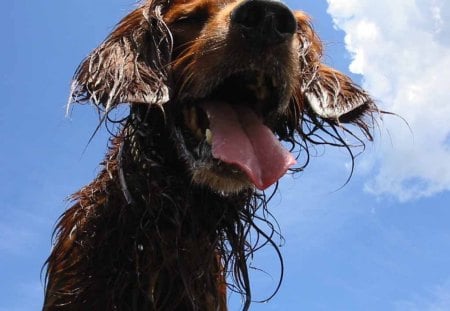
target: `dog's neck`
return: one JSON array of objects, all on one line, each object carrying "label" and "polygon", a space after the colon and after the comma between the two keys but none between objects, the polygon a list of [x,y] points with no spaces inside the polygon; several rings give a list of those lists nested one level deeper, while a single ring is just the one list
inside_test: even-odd
[{"label": "dog's neck", "polygon": [[[252,228],[259,230],[254,223],[255,212],[267,201],[250,191],[228,196],[224,196],[209,189],[192,183],[183,160],[178,159],[177,150],[171,137],[170,122],[165,121],[163,111],[155,108],[149,112],[146,107],[133,108],[122,132],[113,142],[102,171],[95,181],[74,195],[75,204],[64,215],[61,221],[59,234],[60,242],[49,260],[51,267],[48,271],[53,282],[49,283],[46,305],[51,306],[67,305],[70,301],[71,310],[98,310],[97,305],[104,306],[109,310],[129,310],[132,305],[134,310],[189,310],[226,311],[226,287],[225,274],[231,270],[243,293],[250,293],[247,260],[253,251],[247,240]],[[59,282],[69,275],[71,279],[62,292],[59,288]],[[92,291],[96,293],[95,300],[89,300]],[[251,300],[247,294],[246,305]],[[69,255],[74,261],[66,261]]]},{"label": "dog's neck", "polygon": [[[122,133],[113,143],[113,148],[108,159],[115,159],[115,164],[109,173],[117,176],[110,180],[109,191],[121,191],[123,195],[120,200],[108,203],[107,209],[103,209],[101,213],[107,213],[112,225],[121,229],[116,238],[107,241],[131,256],[137,280],[131,279],[128,284],[123,285],[127,290],[151,293],[147,296],[139,294],[140,304],[162,308],[175,305],[184,310],[225,310],[225,282],[220,261],[224,259],[222,240],[226,230],[225,225],[231,226],[240,219],[239,208],[244,205],[247,196],[223,197],[213,191],[193,185],[189,179],[185,166],[178,157],[170,135],[170,128],[160,108],[133,107]],[[119,294],[111,292],[113,304],[117,305],[116,299],[129,299],[126,297],[114,297]],[[119,267],[123,273],[129,273],[126,267]],[[101,258],[106,266],[109,260]],[[105,256],[98,253],[99,258]],[[121,222],[120,226],[114,223]]]}]

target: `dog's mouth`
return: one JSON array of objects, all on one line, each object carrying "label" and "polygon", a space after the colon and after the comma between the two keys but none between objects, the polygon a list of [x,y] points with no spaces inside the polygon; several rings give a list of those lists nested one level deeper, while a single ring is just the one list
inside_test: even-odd
[{"label": "dog's mouth", "polygon": [[248,72],[248,73],[232,75],[223,81],[208,95],[197,99],[191,99],[184,106],[180,134],[184,142],[184,148],[183,153],[189,158],[194,182],[207,185],[214,189],[224,192],[234,192],[254,186],[262,191],[277,181],[295,163],[295,159],[282,145],[270,128],[265,123],[278,113],[283,101],[281,94],[285,91],[275,78],[260,73]]}]

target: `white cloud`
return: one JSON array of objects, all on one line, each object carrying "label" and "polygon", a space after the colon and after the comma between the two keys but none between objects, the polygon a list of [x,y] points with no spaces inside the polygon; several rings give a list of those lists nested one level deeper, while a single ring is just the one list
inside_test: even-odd
[{"label": "white cloud", "polygon": [[332,16],[336,27],[346,32],[345,43],[353,58],[350,68],[352,72],[363,75],[363,85],[380,104],[382,108],[396,113],[406,119],[412,131],[399,118],[386,116],[382,126],[389,134],[383,133],[377,158],[370,161],[376,161],[374,175],[365,187],[371,193],[393,195],[403,201],[432,195],[442,191],[450,191],[450,2],[446,0],[357,0],[327,0],[329,5],[328,12]]}]

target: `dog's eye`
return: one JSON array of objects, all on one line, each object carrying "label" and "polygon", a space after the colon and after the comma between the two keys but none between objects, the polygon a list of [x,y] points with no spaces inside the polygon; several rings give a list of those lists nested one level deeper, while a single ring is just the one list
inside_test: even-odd
[{"label": "dog's eye", "polygon": [[184,23],[182,24],[191,23],[200,24],[206,22],[208,18],[208,13],[204,10],[197,10],[199,11],[192,12],[188,14],[181,16],[176,19],[175,23]]}]

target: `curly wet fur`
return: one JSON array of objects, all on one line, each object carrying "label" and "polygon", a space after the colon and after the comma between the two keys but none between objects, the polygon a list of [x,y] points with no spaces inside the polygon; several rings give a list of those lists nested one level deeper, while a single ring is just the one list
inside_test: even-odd
[{"label": "curly wet fur", "polygon": [[[72,196],[74,205],[61,216],[55,232],[55,245],[47,262],[47,283],[44,310],[227,310],[226,287],[243,294],[243,309],[247,311],[252,301],[248,260],[259,247],[269,244],[280,254],[273,237],[277,232],[266,207],[270,199],[264,193],[251,189],[225,194],[193,182],[189,169],[190,159],[181,157],[173,117],[180,104],[176,97],[186,87],[196,88],[196,92],[203,92],[204,85],[194,76],[203,70],[194,52],[195,42],[191,42],[175,55],[169,21],[175,5],[181,6],[178,0],[149,0],[126,17],[106,40],[85,59],[76,72],[72,89],[72,102],[94,102],[106,123],[112,109],[125,102],[131,103],[130,113],[111,142],[102,170],[95,180]],[[270,122],[278,138],[291,146],[303,163],[290,170],[300,172],[309,162],[310,145],[327,144],[347,148],[353,161],[352,145],[341,135],[351,136],[356,144],[363,146],[363,138],[372,140],[371,132],[377,108],[369,96],[346,76],[321,63],[322,47],[305,14],[297,11],[299,47],[297,51],[299,67],[292,79],[298,79],[287,105]],[[223,42],[213,47],[214,52],[223,48]],[[176,67],[183,67],[182,73],[176,74]],[[206,7],[210,0],[203,0]]]}]

